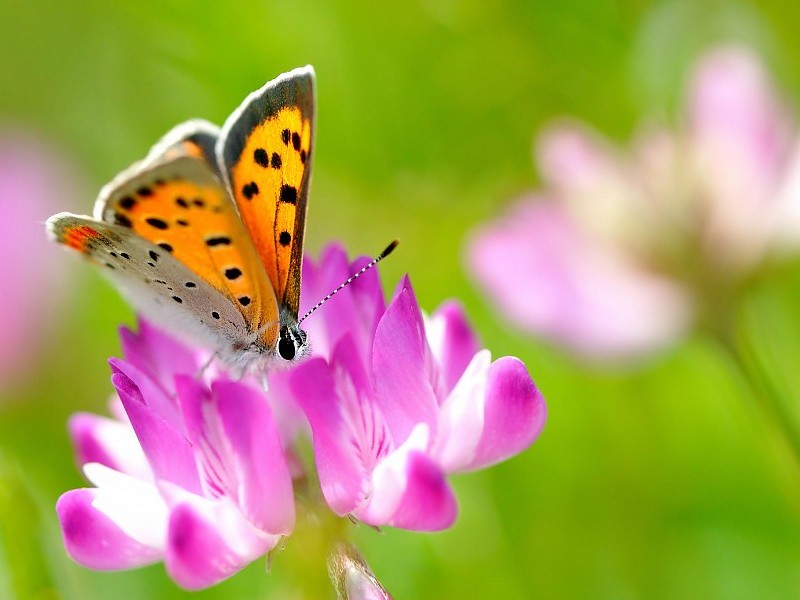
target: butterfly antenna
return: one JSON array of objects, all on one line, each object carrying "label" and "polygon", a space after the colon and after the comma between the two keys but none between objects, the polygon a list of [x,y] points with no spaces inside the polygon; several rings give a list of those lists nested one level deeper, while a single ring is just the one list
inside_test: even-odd
[{"label": "butterfly antenna", "polygon": [[382,252],[366,265],[357,272],[351,276],[309,310],[299,319],[298,324],[303,322],[307,318],[340,291],[378,263],[389,255],[399,244],[399,240],[393,240]]}]

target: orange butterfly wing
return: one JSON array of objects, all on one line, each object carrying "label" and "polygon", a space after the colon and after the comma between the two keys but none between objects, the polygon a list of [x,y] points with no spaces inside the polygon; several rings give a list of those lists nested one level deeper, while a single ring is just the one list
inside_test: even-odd
[{"label": "orange butterfly wing", "polygon": [[[136,234],[167,252],[232,301],[254,331],[271,323],[265,338],[273,340],[277,338],[278,309],[275,296],[259,258],[217,174],[212,152],[216,141],[216,127],[209,124],[201,128],[194,121],[176,128],[157,144],[145,160],[119,176],[102,190],[95,209],[97,219],[132,229]],[[150,251],[153,264],[158,260],[159,251]]]},{"label": "orange butterfly wing", "polygon": [[216,149],[221,171],[226,179],[242,220],[260,257],[280,305],[296,320],[299,306],[303,243],[315,124],[315,89],[313,68],[309,66],[286,73],[250,95],[225,123]]}]

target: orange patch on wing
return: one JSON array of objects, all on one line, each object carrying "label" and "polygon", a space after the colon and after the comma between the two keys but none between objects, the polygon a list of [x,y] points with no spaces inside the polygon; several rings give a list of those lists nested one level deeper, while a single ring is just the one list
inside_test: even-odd
[{"label": "orange patch on wing", "polygon": [[[181,178],[175,178],[143,187],[132,193],[112,199],[107,206],[113,211],[118,223],[123,222],[143,238],[161,248],[150,252],[150,260],[156,265],[162,254],[170,254],[203,280],[230,298],[256,327],[277,319],[277,308],[272,290],[267,289],[262,267],[248,240],[246,232],[221,186],[212,184],[203,185]],[[197,282],[187,281],[185,286],[190,287]]]},{"label": "orange patch on wing", "polygon": [[184,154],[191,157],[200,159],[204,158],[204,153],[201,147],[196,143],[189,140],[182,141],[183,150]]},{"label": "orange patch on wing", "polygon": [[88,226],[81,225],[73,227],[64,230],[63,235],[63,243],[74,250],[85,253],[86,247],[89,240],[97,238],[102,235],[94,229]]}]

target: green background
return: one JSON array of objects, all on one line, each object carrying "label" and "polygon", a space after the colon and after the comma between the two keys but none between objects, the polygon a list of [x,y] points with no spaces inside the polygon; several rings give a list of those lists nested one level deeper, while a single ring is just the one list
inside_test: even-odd
[{"label": "green background", "polygon": [[[555,115],[575,115],[623,142],[646,115],[676,116],[687,67],[701,49],[718,41],[743,41],[761,52],[788,98],[796,104],[800,93],[800,13],[791,0],[767,0],[757,3],[605,0],[340,2],[75,2],[2,0],[0,26],[0,123],[26,127],[47,137],[81,169],[92,193],[146,151],[172,125],[195,116],[221,123],[248,93],[285,70],[309,63],[316,67],[318,86],[318,142],[307,226],[307,251],[316,254],[328,241],[339,240],[354,254],[374,254],[395,236],[403,240],[399,250],[380,267],[387,290],[407,271],[423,307],[430,312],[445,298],[460,298],[492,355],[520,355],[548,400],[549,419],[541,438],[524,454],[491,470],[453,477],[460,501],[460,517],[452,529],[433,535],[359,528],[353,536],[379,578],[397,598],[708,598],[800,597],[800,475],[728,361],[713,343],[697,336],[636,369],[593,369],[516,332],[491,311],[463,270],[464,239],[469,230],[538,183],[530,149],[535,132]],[[103,411],[111,389],[106,358],[119,353],[116,326],[132,322],[132,313],[98,274],[85,265],[72,265],[72,295],[52,299],[60,318],[42,341],[39,365],[27,381],[3,392],[0,410],[0,598],[186,598],[158,565],[132,572],[94,573],[72,563],[64,554],[53,506],[60,492],[84,485],[72,457],[64,425],[75,410]],[[789,264],[748,300],[742,318],[773,376],[789,393],[800,393],[799,266]],[[302,538],[291,538],[266,575],[263,560],[197,598],[310,598],[323,567],[303,562]],[[63,208],[89,212],[94,198],[89,194],[80,205]]]}]

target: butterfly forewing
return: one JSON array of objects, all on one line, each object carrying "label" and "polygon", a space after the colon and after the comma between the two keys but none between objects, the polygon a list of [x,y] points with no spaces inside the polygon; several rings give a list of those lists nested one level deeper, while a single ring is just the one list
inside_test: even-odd
[{"label": "butterfly forewing", "polygon": [[314,73],[310,66],[288,73],[269,83],[249,96],[231,116],[223,127],[217,147],[218,161],[242,220],[263,263],[279,301],[296,320],[299,303],[303,240],[314,136]]}]

